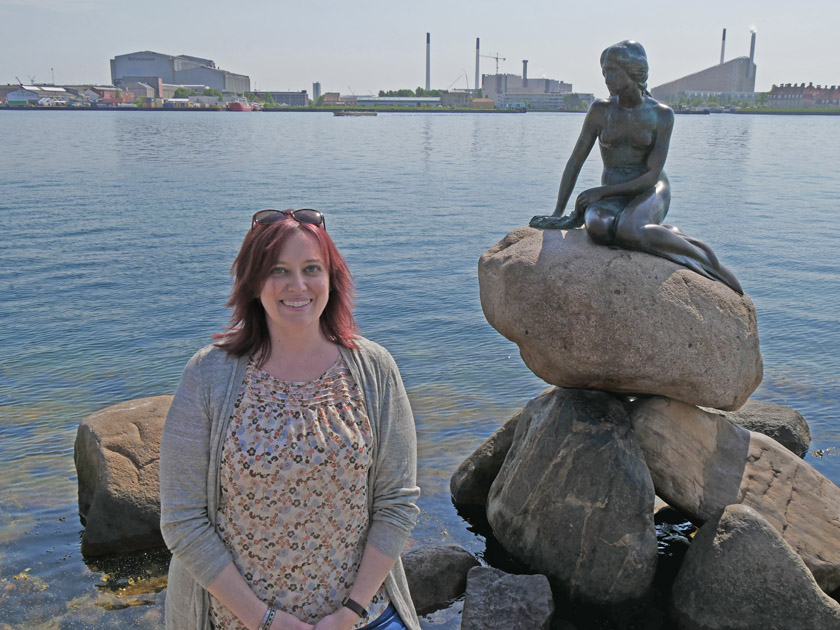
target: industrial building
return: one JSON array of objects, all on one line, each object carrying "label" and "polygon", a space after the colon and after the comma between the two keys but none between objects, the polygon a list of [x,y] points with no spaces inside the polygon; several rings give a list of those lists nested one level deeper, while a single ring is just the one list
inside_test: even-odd
[{"label": "industrial building", "polygon": [[410,107],[414,108],[425,107],[436,107],[441,105],[441,97],[390,97],[368,96],[357,96],[355,100],[357,105],[367,107],[371,106],[388,107]]},{"label": "industrial building", "polygon": [[62,87],[50,86],[19,85],[19,88],[11,90],[5,95],[8,106],[24,106],[32,104],[49,105],[66,105],[72,96]]},{"label": "industrial building", "polygon": [[755,94],[756,65],[754,61],[756,34],[752,33],[749,57],[738,57],[729,61],[724,61],[726,37],[726,29],[723,29],[720,60],[719,64],[653,88],[650,92],[654,98],[663,102],[674,104],[684,98],[700,97],[704,98],[715,97],[723,104],[735,100],[754,101]]},{"label": "industrial building", "polygon": [[307,107],[309,103],[308,93],[305,89],[300,91],[292,92],[266,91],[260,91],[253,93],[260,99],[264,101],[269,97],[275,104],[296,107]]},{"label": "industrial building", "polygon": [[[112,82],[116,87],[128,83],[142,83],[155,87],[161,83],[183,85],[203,85],[224,93],[239,94],[250,92],[250,80],[248,76],[230,72],[218,68],[212,60],[184,55],[174,56],[148,51],[143,51],[117,56],[110,60]],[[163,94],[155,94],[159,99]]]},{"label": "industrial building", "polygon": [[526,107],[531,109],[550,110],[564,110],[566,95],[572,94],[573,84],[546,78],[529,78],[527,74],[527,60],[523,60],[523,71],[522,76],[510,74],[482,74],[482,91],[485,95],[494,100],[496,107],[500,109]]}]

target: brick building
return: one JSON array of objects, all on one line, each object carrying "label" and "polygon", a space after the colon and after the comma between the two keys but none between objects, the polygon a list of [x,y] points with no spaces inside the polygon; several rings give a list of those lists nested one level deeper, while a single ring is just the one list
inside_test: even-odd
[{"label": "brick building", "polygon": [[840,86],[815,86],[811,83],[792,84],[788,83],[779,86],[773,85],[768,97],[768,106],[778,108],[840,108]]}]

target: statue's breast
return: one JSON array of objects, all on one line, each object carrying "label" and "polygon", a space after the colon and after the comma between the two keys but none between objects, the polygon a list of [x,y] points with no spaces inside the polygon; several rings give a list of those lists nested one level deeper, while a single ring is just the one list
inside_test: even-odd
[{"label": "statue's breast", "polygon": [[628,146],[641,151],[644,151],[652,148],[654,141],[654,135],[653,130],[642,127],[624,127],[615,125],[611,125],[604,128],[599,135],[599,141],[602,147],[607,148],[616,148]]}]

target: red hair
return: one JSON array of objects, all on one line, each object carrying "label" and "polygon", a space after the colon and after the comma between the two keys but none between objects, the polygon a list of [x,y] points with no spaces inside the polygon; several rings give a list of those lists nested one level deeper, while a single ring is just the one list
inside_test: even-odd
[{"label": "red hair", "polygon": [[329,275],[329,299],[320,319],[320,330],[329,341],[348,348],[354,348],[357,328],[352,312],[354,287],[353,280],[345,261],[324,227],[298,222],[291,215],[267,225],[257,225],[247,233],[231,269],[233,286],[226,306],[232,309],[230,324],[226,332],[213,335],[213,339],[222,339],[217,345],[234,356],[253,355],[259,366],[269,359],[271,344],[265,311],[260,301],[259,295],[290,236],[296,232],[304,232],[316,241]]}]

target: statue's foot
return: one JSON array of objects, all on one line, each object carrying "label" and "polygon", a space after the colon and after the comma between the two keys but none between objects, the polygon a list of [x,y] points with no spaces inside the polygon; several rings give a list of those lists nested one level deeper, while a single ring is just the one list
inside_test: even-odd
[{"label": "statue's foot", "polygon": [[567,230],[576,228],[582,226],[582,221],[578,221],[573,215],[563,216],[562,217],[537,215],[533,217],[529,223],[530,227],[542,229],[558,229]]}]

